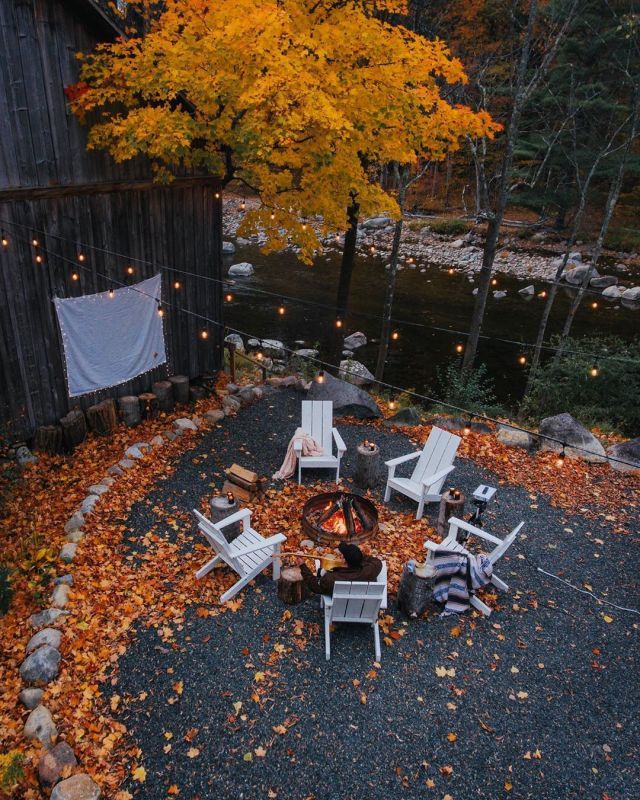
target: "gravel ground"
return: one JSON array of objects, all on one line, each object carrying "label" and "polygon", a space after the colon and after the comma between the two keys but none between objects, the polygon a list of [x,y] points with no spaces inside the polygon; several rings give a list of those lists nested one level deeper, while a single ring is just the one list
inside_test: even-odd
[{"label": "gravel ground", "polygon": [[[640,608],[636,557],[630,557],[633,536],[615,536],[599,523],[566,514],[517,487],[500,486],[493,530],[503,535],[523,518],[528,524],[498,572],[512,587],[501,608],[488,619],[429,617],[408,623],[399,614],[394,627],[406,633],[383,648],[380,670],[373,668],[373,640],[369,629],[341,625],[332,636],[332,659],[326,663],[316,598],[292,608],[293,618],[286,621],[272,581],[263,576],[245,593],[241,610],[213,618],[200,618],[192,608],[174,637],[178,647],[162,646],[156,630],[143,628],[120,662],[115,694],[139,697],[122,706],[120,717],[143,752],[146,782],[125,785],[136,799],[173,797],[177,786],[180,798],[265,798],[285,800],[376,800],[384,798],[509,798],[545,800],[631,800],[639,797],[637,644],[638,616],[604,606],[537,571],[536,566],[558,573],[575,585],[590,584],[596,594],[620,605]],[[300,396],[282,390],[202,437],[195,449],[183,456],[175,474],[149,498],[190,510],[209,489],[216,471],[236,460],[269,475],[280,465],[287,437],[298,419]],[[345,478],[353,474],[353,446],[365,436],[378,442],[386,459],[412,448],[404,434],[339,424],[349,449],[344,460]],[[480,483],[498,484],[496,476],[458,459],[454,482],[468,494]],[[140,502],[131,510],[127,539],[149,528],[149,505]],[[250,699],[256,688],[266,690],[261,705]],[[194,466],[193,457],[206,452],[210,457]],[[456,671],[438,678],[436,666]],[[172,688],[177,679],[184,683],[181,696]],[[264,672],[264,680],[256,683],[255,672]],[[272,730],[284,724],[286,734]]]}]

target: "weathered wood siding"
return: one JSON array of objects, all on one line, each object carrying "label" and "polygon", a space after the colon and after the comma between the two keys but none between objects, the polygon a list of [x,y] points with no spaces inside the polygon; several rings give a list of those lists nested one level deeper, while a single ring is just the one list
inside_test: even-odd
[{"label": "weathered wood siding", "polygon": [[[0,0],[0,226],[8,233],[10,244],[0,255],[0,428],[14,435],[29,435],[37,425],[53,422],[78,402],[68,403],[61,345],[52,299],[102,291],[119,282],[132,283],[156,273],[161,265],[215,278],[222,277],[220,202],[213,196],[218,187],[214,179],[178,180],[169,187],[152,186],[149,166],[143,160],[117,165],[104,154],[85,150],[86,132],[68,112],[63,88],[78,79],[75,54],[110,36],[109,28],[86,3],[61,0]],[[197,336],[204,324],[192,315],[169,308],[164,319],[169,365],[112,390],[86,396],[80,405],[86,406],[109,394],[137,393],[146,389],[159,374],[184,373],[192,377],[218,369],[221,358],[221,330],[210,324],[206,342]],[[222,320],[221,288],[217,282],[163,272],[163,300],[216,320]],[[128,279],[125,269],[129,262],[123,257],[93,251],[89,245],[154,262],[150,265],[132,261],[136,274]],[[78,283],[70,279],[77,253],[75,242],[84,244],[85,262]],[[30,240],[35,230],[42,246],[43,265],[36,264]],[[177,292],[171,285],[177,276],[183,286]]]}]

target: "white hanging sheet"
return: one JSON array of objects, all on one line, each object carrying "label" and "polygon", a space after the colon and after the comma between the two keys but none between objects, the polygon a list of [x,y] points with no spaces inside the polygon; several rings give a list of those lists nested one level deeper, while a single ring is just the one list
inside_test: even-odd
[{"label": "white hanging sheet", "polygon": [[166,362],[162,317],[157,313],[161,295],[161,276],[157,275],[132,286],[114,290],[112,296],[107,292],[66,299],[54,298],[54,303],[62,335],[69,396],[74,397],[123,383]]}]

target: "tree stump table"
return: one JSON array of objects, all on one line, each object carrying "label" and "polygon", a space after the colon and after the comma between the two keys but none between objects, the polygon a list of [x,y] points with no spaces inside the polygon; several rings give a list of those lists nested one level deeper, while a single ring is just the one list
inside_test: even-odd
[{"label": "tree stump table", "polygon": [[150,392],[146,392],[139,395],[138,397],[141,414],[143,419],[153,419],[157,417],[159,412],[159,407],[158,400],[155,394]]},{"label": "tree stump table", "polygon": [[[239,504],[237,498],[230,502],[225,494],[214,497],[210,502],[211,514],[211,521],[215,523],[224,519],[239,510]],[[242,527],[241,522],[236,522],[222,529],[223,534],[227,542],[231,542],[242,533]]]},{"label": "tree stump table", "polygon": [[374,488],[378,482],[378,476],[380,461],[380,450],[376,444],[365,442],[357,446],[356,469],[354,479],[356,485],[361,488],[365,489]]},{"label": "tree stump table", "polygon": [[86,412],[86,419],[91,431],[97,435],[106,436],[111,436],[117,425],[116,407],[113,398],[108,398],[95,405],[88,408]]},{"label": "tree stump table", "polygon": [[172,385],[173,391],[173,395],[175,402],[184,405],[188,404],[189,400],[189,377],[182,375],[176,375],[169,377],[169,381]]},{"label": "tree stump table", "polygon": [[405,565],[398,588],[397,597],[397,607],[404,613],[411,618],[416,618],[421,615],[429,608],[432,599],[433,577],[421,577],[411,570]]},{"label": "tree stump table", "polygon": [[118,404],[120,416],[122,420],[127,426],[132,427],[137,425],[141,422],[140,404],[137,396],[133,395],[126,395],[118,398]]},{"label": "tree stump table", "polygon": [[87,426],[84,414],[80,409],[73,409],[65,416],[60,419],[60,424],[62,429],[63,443],[66,450],[70,452],[79,444],[85,440],[87,433]]},{"label": "tree stump table", "polygon": [[457,497],[451,494],[449,489],[441,496],[437,526],[438,533],[443,537],[447,536],[448,528],[448,519],[453,516],[461,518],[464,511],[465,497],[463,493],[456,491]]},{"label": "tree stump table", "polygon": [[290,566],[282,568],[277,588],[278,597],[286,604],[297,604],[305,600],[308,595],[308,591],[304,582],[300,568],[296,566]]},{"label": "tree stump table", "polygon": [[157,381],[152,384],[152,392],[157,398],[160,411],[169,413],[173,411],[174,406],[173,385],[169,380],[160,380],[162,381]]}]

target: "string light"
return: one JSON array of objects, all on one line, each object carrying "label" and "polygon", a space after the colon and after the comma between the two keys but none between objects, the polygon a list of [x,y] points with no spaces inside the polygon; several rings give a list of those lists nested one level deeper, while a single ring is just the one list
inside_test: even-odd
[{"label": "string light", "polygon": [[85,260],[85,256],[83,252],[81,251],[79,251],[77,257],[79,262],[83,263]]},{"label": "string light", "polygon": [[599,373],[599,369],[597,364],[593,364],[595,365],[592,365],[589,371],[590,377],[594,378],[598,377]]},{"label": "string light", "polygon": [[279,304],[278,310],[278,314],[283,317],[286,312],[286,308],[283,301]]},{"label": "string light", "polygon": [[200,337],[204,340],[208,339],[209,333],[207,329],[203,329],[200,333]]},{"label": "string light", "polygon": [[262,351],[258,351],[256,354],[256,358],[258,361],[262,361],[264,358]]},{"label": "string light", "polygon": [[110,287],[108,291],[109,297],[111,299],[115,298],[114,297],[114,288],[112,287]]},{"label": "string light", "polygon": [[527,359],[525,355],[523,354],[518,357],[518,363],[523,366],[526,365],[527,361]]},{"label": "string light", "polygon": [[396,403],[393,399],[389,401],[388,406],[390,410],[395,410],[396,406]]},{"label": "string light", "polygon": [[319,371],[316,377],[316,380],[318,384],[323,384],[325,379],[325,375],[324,370],[319,370]]},{"label": "string light", "polygon": [[132,275],[134,274],[134,268],[132,265],[128,265],[126,269],[126,273],[131,276]]},{"label": "string light", "polygon": [[39,243],[37,238],[33,237],[31,242],[34,247],[37,247]]},{"label": "string light", "polygon": [[181,287],[181,283],[179,280],[175,280],[173,284],[173,288],[178,291]]},{"label": "string light", "polygon": [[220,199],[220,193],[218,192],[216,192],[214,196],[215,196],[215,199]]},{"label": "string light", "polygon": [[35,259],[36,263],[41,264],[43,263],[43,259],[41,254],[37,253],[35,257]]},{"label": "string light", "polygon": [[372,255],[376,253],[376,250],[375,245],[372,244],[369,249],[370,249],[370,252]]},{"label": "string light", "polygon": [[598,304],[597,301],[593,301],[591,304],[592,309],[594,309],[594,310],[598,308]]},{"label": "string light", "polygon": [[164,310],[161,304],[162,303],[158,303],[157,310],[158,316],[162,318],[164,315]]},{"label": "string light", "polygon": [[496,278],[493,278],[491,281],[491,285],[495,287],[496,285],[497,287],[498,282]]},{"label": "string light", "polygon": [[230,303],[233,301],[233,294],[229,292],[230,293],[226,293],[224,298],[225,300],[225,302]]},{"label": "string light", "polygon": [[563,442],[562,447],[562,451],[558,454],[555,462],[555,466],[561,470],[564,465],[566,456],[565,451],[565,445]]},{"label": "string light", "polygon": [[547,295],[547,294],[546,290],[542,290],[539,294],[538,296],[542,299],[545,299]]},{"label": "string light", "polygon": [[275,213],[272,211],[270,215],[270,218],[272,221],[275,220]]},{"label": "string light", "polygon": [[339,316],[337,316],[335,322],[335,327],[339,329],[343,327],[343,322],[341,317]]},{"label": "string light", "polygon": [[71,277],[72,281],[78,281],[79,279],[79,274],[75,271],[71,273]]},{"label": "string light", "polygon": [[408,257],[406,260],[406,261],[408,264],[412,264],[414,262],[414,258],[412,257]]},{"label": "string light", "polygon": [[449,275],[454,275],[455,273],[455,269],[451,267],[448,270]]},{"label": "string light", "polygon": [[395,341],[397,341],[399,338],[400,333],[396,330],[394,330],[391,335],[391,339]]},{"label": "string light", "polygon": [[1,238],[1,242],[3,247],[8,247],[9,243],[8,237],[4,231],[2,231]]},{"label": "string light", "polygon": [[458,343],[457,345],[456,343],[455,349],[456,353],[460,354],[463,353],[464,349],[464,345],[462,343]]},{"label": "string light", "polygon": [[306,223],[302,223],[302,230],[305,231],[306,231],[307,227],[307,224]]},{"label": "string light", "polygon": [[464,425],[463,430],[463,435],[468,436],[471,432],[471,424],[469,420],[467,420]]},{"label": "string light", "polygon": [[240,204],[240,209],[243,213],[246,209],[246,204],[245,200],[242,200]]}]

